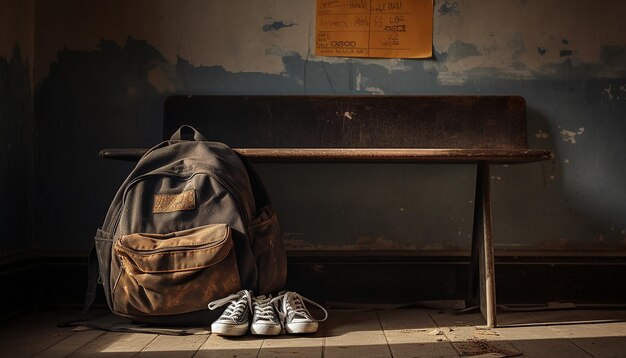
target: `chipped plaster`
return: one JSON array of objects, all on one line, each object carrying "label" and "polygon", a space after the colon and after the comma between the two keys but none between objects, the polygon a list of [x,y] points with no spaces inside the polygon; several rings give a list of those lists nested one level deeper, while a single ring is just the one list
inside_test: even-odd
[{"label": "chipped plaster", "polygon": [[[505,1],[464,0],[466,1],[438,1],[438,8],[451,7],[454,3],[454,13],[443,16],[437,16],[434,22],[434,45],[437,52],[446,53],[458,42],[474,45],[480,55],[448,59],[445,64],[446,70],[443,80],[450,78],[457,82],[462,78],[471,77],[473,70],[480,68],[490,69],[492,76],[503,78],[534,78],[541,75],[551,75],[554,71],[553,65],[562,63],[561,51],[571,51],[571,58],[573,65],[586,64],[604,65],[602,76],[617,77],[623,75],[626,66],[623,62],[615,61],[607,64],[606,57],[615,53],[611,58],[622,56],[620,50],[626,45],[625,26],[622,18],[626,10],[626,2],[612,1],[609,7],[590,0],[560,0],[546,1],[532,0],[522,4],[518,1],[509,0]],[[609,55],[605,48],[603,60],[603,50],[607,45],[612,47]]]},{"label": "chipped plaster", "polygon": [[[102,38],[123,44],[128,36],[144,40],[156,47],[169,63],[174,64],[180,56],[194,66],[221,66],[228,72],[256,72],[274,74],[286,72],[282,56],[297,54],[309,61],[324,61],[330,63],[342,63],[348,60],[343,58],[317,57],[313,55],[315,0],[266,0],[260,1],[232,0],[227,3],[199,0],[180,2],[157,0],[90,2],[75,0],[52,2],[38,0],[37,5],[38,27],[45,30],[37,34],[38,64],[35,75],[37,80],[44,77],[59,51],[64,48],[87,51],[96,49]],[[443,55],[433,60],[357,59],[353,61],[382,66],[390,71],[407,71],[417,64],[426,67],[437,67],[441,84],[459,84],[469,78],[482,76],[516,79],[525,79],[554,74],[556,66],[564,62],[561,53],[565,51],[574,66],[581,64],[602,64],[603,76],[618,77],[624,73],[624,64],[619,61],[626,52],[626,38],[621,14],[626,13],[626,2],[615,1],[603,8],[592,0],[517,1],[513,0],[499,1],[466,0],[462,1],[440,0],[435,2],[433,43],[436,52]]]},{"label": "chipped plaster", "polygon": [[543,130],[538,130],[536,134],[535,132],[535,137],[539,139],[547,139],[549,138],[549,134],[545,132],[541,131]]},{"label": "chipped plaster", "polygon": [[[296,54],[308,61],[323,61],[331,64],[349,62],[353,59],[314,56],[314,46],[315,0],[268,0],[251,2],[243,0],[234,0],[224,4],[212,1],[190,0],[183,3],[164,0],[140,0],[129,2],[114,0],[104,3],[95,3],[76,0],[65,0],[61,4],[39,1],[37,8],[39,28],[46,30],[37,34],[38,64],[35,76],[38,81],[47,75],[50,64],[55,61],[58,52],[64,48],[81,51],[95,51],[102,39],[115,41],[123,45],[128,37],[144,40],[157,48],[168,63],[175,64],[180,57],[193,66],[220,66],[231,73],[248,72],[279,74],[287,71],[282,57]],[[400,59],[363,59],[363,63],[380,65],[391,71],[408,71],[413,68]]]},{"label": "chipped plaster", "polygon": [[[111,40],[123,44],[129,36],[146,41],[156,47],[169,63],[174,64],[180,56],[195,66],[209,66],[218,65],[231,72],[249,72],[280,73],[285,70],[281,56],[290,51],[306,55],[308,50],[309,27],[314,9],[314,1],[265,0],[261,1],[234,0],[226,3],[216,1],[190,0],[183,2],[160,0],[139,0],[130,2],[119,0],[104,2],[88,2],[80,0],[66,0],[62,2],[37,1],[38,27],[45,30],[37,33],[38,63],[37,80],[46,76],[50,64],[55,60],[58,51],[64,48],[85,51],[95,50],[102,39]],[[263,31],[264,26],[275,21],[281,21],[292,26],[267,32]],[[275,49],[268,53],[267,48]]]},{"label": "chipped plaster", "polygon": [[565,142],[569,142],[572,144],[576,144],[576,137],[581,135],[585,132],[585,128],[581,127],[576,131],[568,130],[564,129],[560,131],[561,137],[561,139]]}]

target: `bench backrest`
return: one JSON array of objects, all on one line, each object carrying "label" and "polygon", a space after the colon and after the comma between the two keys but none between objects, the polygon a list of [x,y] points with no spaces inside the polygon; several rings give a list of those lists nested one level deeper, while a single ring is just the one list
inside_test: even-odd
[{"label": "bench backrest", "polygon": [[473,149],[527,149],[526,130],[526,112],[525,99],[517,96],[219,96],[171,96],[165,103],[164,137],[168,138],[181,124],[188,124],[197,128],[210,140],[221,141],[237,148],[446,148]]}]

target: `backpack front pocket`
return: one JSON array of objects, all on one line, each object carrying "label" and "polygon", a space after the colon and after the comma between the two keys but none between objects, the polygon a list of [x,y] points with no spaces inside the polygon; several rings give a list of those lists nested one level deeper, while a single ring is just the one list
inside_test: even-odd
[{"label": "backpack front pocket", "polygon": [[119,274],[113,285],[113,310],[122,314],[136,316],[181,314],[206,309],[208,302],[238,291],[241,287],[230,226],[223,224],[215,224],[164,234],[136,233],[122,236],[114,245],[114,253],[119,265]]}]

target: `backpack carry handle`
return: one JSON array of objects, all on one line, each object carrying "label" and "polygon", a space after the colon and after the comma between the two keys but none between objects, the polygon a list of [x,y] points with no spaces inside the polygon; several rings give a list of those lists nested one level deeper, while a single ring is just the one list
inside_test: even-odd
[{"label": "backpack carry handle", "polygon": [[188,125],[183,125],[171,136],[170,140],[181,140],[202,141],[207,141],[207,139],[193,127]]}]

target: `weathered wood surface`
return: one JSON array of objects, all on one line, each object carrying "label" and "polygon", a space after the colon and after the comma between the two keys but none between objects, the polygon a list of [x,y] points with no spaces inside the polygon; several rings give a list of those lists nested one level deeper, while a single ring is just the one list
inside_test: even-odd
[{"label": "weathered wood surface", "polygon": [[[210,140],[224,142],[251,159],[259,161],[397,161],[463,162],[518,163],[552,159],[551,151],[527,149],[526,128],[526,110],[524,98],[516,96],[172,96],[166,101],[163,136],[165,140],[182,125],[187,124],[196,128]],[[102,158],[136,161],[147,150],[142,148],[123,148],[119,149],[105,149],[99,153]]]},{"label": "weathered wood surface", "polygon": [[159,336],[155,334],[138,333],[106,332],[87,343],[68,356],[73,357],[90,357],[106,355],[118,357],[133,357]]},{"label": "weathered wood surface", "polygon": [[458,315],[436,310],[414,309],[399,309],[380,311],[331,311],[329,320],[321,323],[318,334],[301,336],[257,337],[249,335],[235,338],[225,338],[214,335],[179,336],[95,331],[91,330],[74,331],[69,328],[56,328],[55,321],[66,316],[67,312],[40,312],[3,324],[0,328],[1,356],[14,357],[30,356],[49,357],[104,357],[133,356],[156,357],[349,357],[460,357],[480,355],[493,357],[516,356],[522,354],[529,357],[626,357],[626,310],[594,311],[560,310],[555,311],[502,313],[499,317],[503,327],[485,330],[483,318],[477,313]]},{"label": "weathered wood surface", "polygon": [[193,357],[202,345],[206,342],[209,337],[208,335],[197,335],[177,336],[159,335],[141,350],[135,357],[147,358],[189,358]]},{"label": "weathered wood surface", "polygon": [[241,154],[255,161],[295,161],[299,162],[314,161],[335,161],[366,162],[370,161],[391,162],[441,162],[476,163],[480,161],[495,163],[519,163],[545,160],[551,158],[550,152],[543,150],[532,150],[528,149],[518,150],[495,149],[491,150],[483,149],[416,149],[412,148],[396,149],[373,148],[365,149],[343,148],[308,148],[304,149],[286,148],[253,148],[251,149],[235,149]]},{"label": "weathered wood surface", "polygon": [[368,311],[366,312],[334,312],[329,315],[329,319],[325,324],[326,327],[324,333],[326,336],[324,346],[324,357],[393,357],[380,323],[375,311]]},{"label": "weathered wood surface", "polygon": [[458,357],[458,353],[446,336],[444,332],[436,328],[435,323],[426,310],[417,309],[413,310],[390,310],[377,312],[380,322],[394,358],[413,357],[439,357],[443,358],[454,357]]},{"label": "weathered wood surface", "polygon": [[[492,163],[512,164],[548,160],[552,158],[551,151],[526,149],[494,149],[490,150],[484,149],[422,149],[406,148],[400,149],[378,148],[250,148],[234,148],[238,153],[254,161],[261,162],[405,162],[463,163],[476,163],[482,161]],[[100,158],[122,160],[135,161],[145,154],[148,149],[138,148],[120,148],[118,149],[105,149],[100,152]]]},{"label": "weathered wood surface", "polygon": [[174,96],[167,99],[165,106],[164,137],[169,137],[182,123],[194,126],[210,140],[225,142],[233,147],[242,148],[447,148],[474,149],[526,149],[526,111],[525,100],[518,96]]}]

